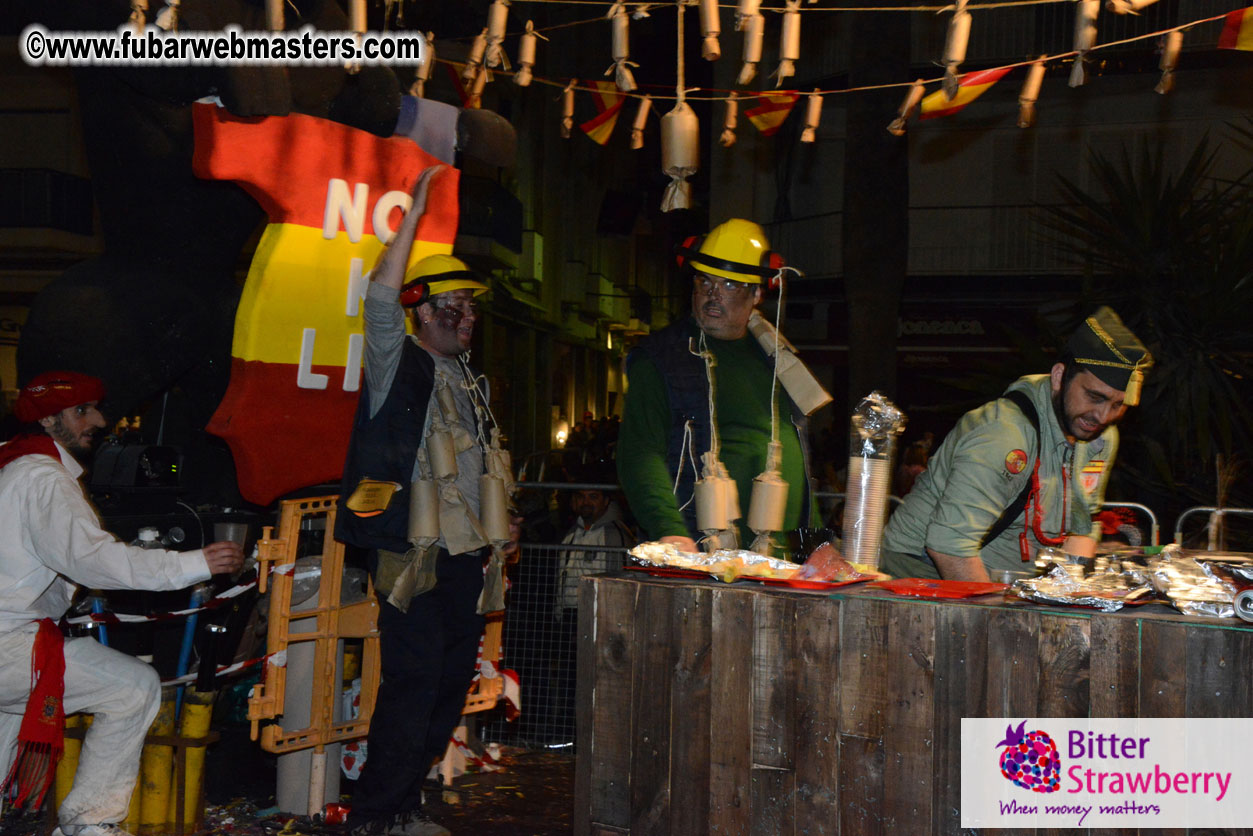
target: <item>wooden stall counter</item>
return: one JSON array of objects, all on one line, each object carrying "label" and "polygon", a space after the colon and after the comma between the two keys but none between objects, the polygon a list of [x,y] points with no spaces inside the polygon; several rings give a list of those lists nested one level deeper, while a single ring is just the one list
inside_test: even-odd
[{"label": "wooden stall counter", "polygon": [[[841,587],[835,594],[782,590],[745,581],[737,584],[657,578],[631,572],[627,577],[587,578],[580,586],[577,713],[578,735],[574,829],[576,836],[697,836],[701,834],[907,834],[960,835],[960,722],[962,717],[1253,717],[1253,626],[1240,621],[1185,617],[1159,603],[1111,614],[1009,601],[997,595],[957,602],[906,598],[860,586]],[[1134,830],[1097,830],[1098,834],[1133,834]]]}]

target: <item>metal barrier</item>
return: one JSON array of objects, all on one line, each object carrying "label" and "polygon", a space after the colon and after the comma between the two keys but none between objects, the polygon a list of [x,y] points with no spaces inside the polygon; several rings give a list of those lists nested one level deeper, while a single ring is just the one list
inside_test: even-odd
[{"label": "metal barrier", "polygon": [[1148,518],[1150,525],[1150,537],[1151,545],[1160,545],[1160,528],[1157,516],[1149,507],[1140,503],[1109,501],[1102,503],[1101,508],[1130,508],[1141,512]]},{"label": "metal barrier", "polygon": [[521,695],[521,715],[511,722],[497,715],[481,721],[478,734],[482,740],[532,748],[563,748],[575,745],[575,707],[577,608],[564,606],[562,591],[564,558],[569,555],[595,553],[602,564],[594,571],[611,570],[625,559],[627,549],[601,546],[522,543],[519,562],[510,568],[511,584],[507,598],[500,665],[518,672]]},{"label": "metal barrier", "polygon": [[[1227,515],[1233,515],[1253,517],[1253,509],[1206,506],[1196,506],[1184,510],[1176,520],[1174,532],[1174,543],[1183,545],[1183,524],[1185,519],[1199,513],[1204,513],[1210,515],[1211,521],[1207,550],[1213,551],[1221,548],[1217,542],[1217,535],[1222,527],[1222,518]],[[1213,517],[1217,517],[1219,525],[1213,526]]]}]

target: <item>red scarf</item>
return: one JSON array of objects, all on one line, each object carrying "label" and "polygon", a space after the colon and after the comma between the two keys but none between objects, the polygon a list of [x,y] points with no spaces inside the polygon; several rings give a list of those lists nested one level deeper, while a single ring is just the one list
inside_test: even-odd
[{"label": "red scarf", "polygon": [[17,753],[11,769],[0,789],[0,794],[6,794],[15,783],[18,791],[12,805],[21,808],[29,797],[32,809],[38,809],[53,779],[64,748],[63,740],[64,716],[63,703],[65,666],[62,634],[50,618],[38,620],[39,628],[32,647],[31,668],[32,686],[19,732]]},{"label": "red scarf", "polygon": [[[18,737],[18,751],[10,771],[0,788],[0,794],[6,794],[13,785],[17,785],[17,796],[13,803],[20,808],[29,797],[32,809],[39,807],[49,786],[54,778],[57,764],[63,752],[64,709],[63,704],[65,666],[62,634],[50,618],[38,620],[39,628],[32,647],[31,670],[31,687]],[[59,452],[52,438],[44,434],[20,434],[0,447],[0,468],[25,454],[44,454],[61,461]]]},{"label": "red scarf", "polygon": [[51,437],[42,433],[32,434],[24,433],[16,436],[8,442],[0,446],[0,468],[22,456],[30,454],[41,454],[50,456],[60,462],[61,458],[55,443]]}]

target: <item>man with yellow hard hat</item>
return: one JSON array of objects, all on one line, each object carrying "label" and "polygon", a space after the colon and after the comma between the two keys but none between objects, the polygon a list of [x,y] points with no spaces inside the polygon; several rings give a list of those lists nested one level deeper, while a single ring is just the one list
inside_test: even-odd
[{"label": "man with yellow hard hat", "polygon": [[[369,732],[366,761],[354,793],[348,823],[351,836],[440,836],[449,832],[422,812],[421,786],[434,760],[442,756],[459,718],[474,673],[478,641],[484,627],[486,589],[499,589],[499,560],[494,557],[492,526],[483,526],[481,485],[496,438],[485,380],[469,368],[467,357],[480,311],[478,297],[489,289],[465,263],[451,255],[429,255],[407,268],[416,231],[425,207],[428,182],[440,169],[427,169],[415,185],[412,205],[372,275],[365,298],[364,382],[347,457],[335,534],[342,542],[364,549],[378,598],[382,677]],[[426,520],[435,529],[424,533],[418,520]],[[414,333],[406,334],[406,315]]]},{"label": "man with yellow hard hat", "polygon": [[[761,338],[763,324],[772,339],[775,331],[756,311],[766,289],[776,287],[785,268],[782,258],[772,252],[761,226],[742,218],[721,223],[701,239],[689,239],[679,249],[680,265],[692,271],[692,315],[644,338],[627,359],[629,384],[619,438],[617,461],[619,478],[633,512],[648,537],[694,553],[701,535],[692,498],[704,455],[713,449],[735,484],[741,506],[747,506],[755,477],[766,467],[773,419],[777,419],[782,452],[779,474],[788,485],[782,531],[807,526],[817,518],[808,475],[807,415],[831,399],[814,382],[810,390],[819,393],[817,398],[805,398],[791,386],[773,386],[775,363],[765,348],[773,340]],[[742,513],[736,539],[746,547],[752,536],[743,524],[748,515]]]}]

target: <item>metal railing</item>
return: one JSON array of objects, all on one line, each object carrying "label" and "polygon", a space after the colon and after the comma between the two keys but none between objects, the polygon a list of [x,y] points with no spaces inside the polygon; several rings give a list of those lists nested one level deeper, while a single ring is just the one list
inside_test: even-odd
[{"label": "metal railing", "polygon": [[1101,508],[1130,508],[1141,512],[1148,518],[1150,525],[1150,540],[1152,546],[1160,545],[1160,528],[1157,516],[1149,507],[1140,503],[1128,502],[1109,501],[1102,503]]},{"label": "metal railing", "polygon": [[1227,515],[1247,516],[1253,518],[1253,509],[1209,506],[1196,506],[1184,510],[1176,520],[1174,531],[1174,543],[1182,545],[1184,521],[1189,517],[1203,513],[1210,516],[1209,526],[1210,530],[1207,549],[1213,551],[1221,549],[1217,541],[1218,532],[1222,529],[1222,519]]}]

